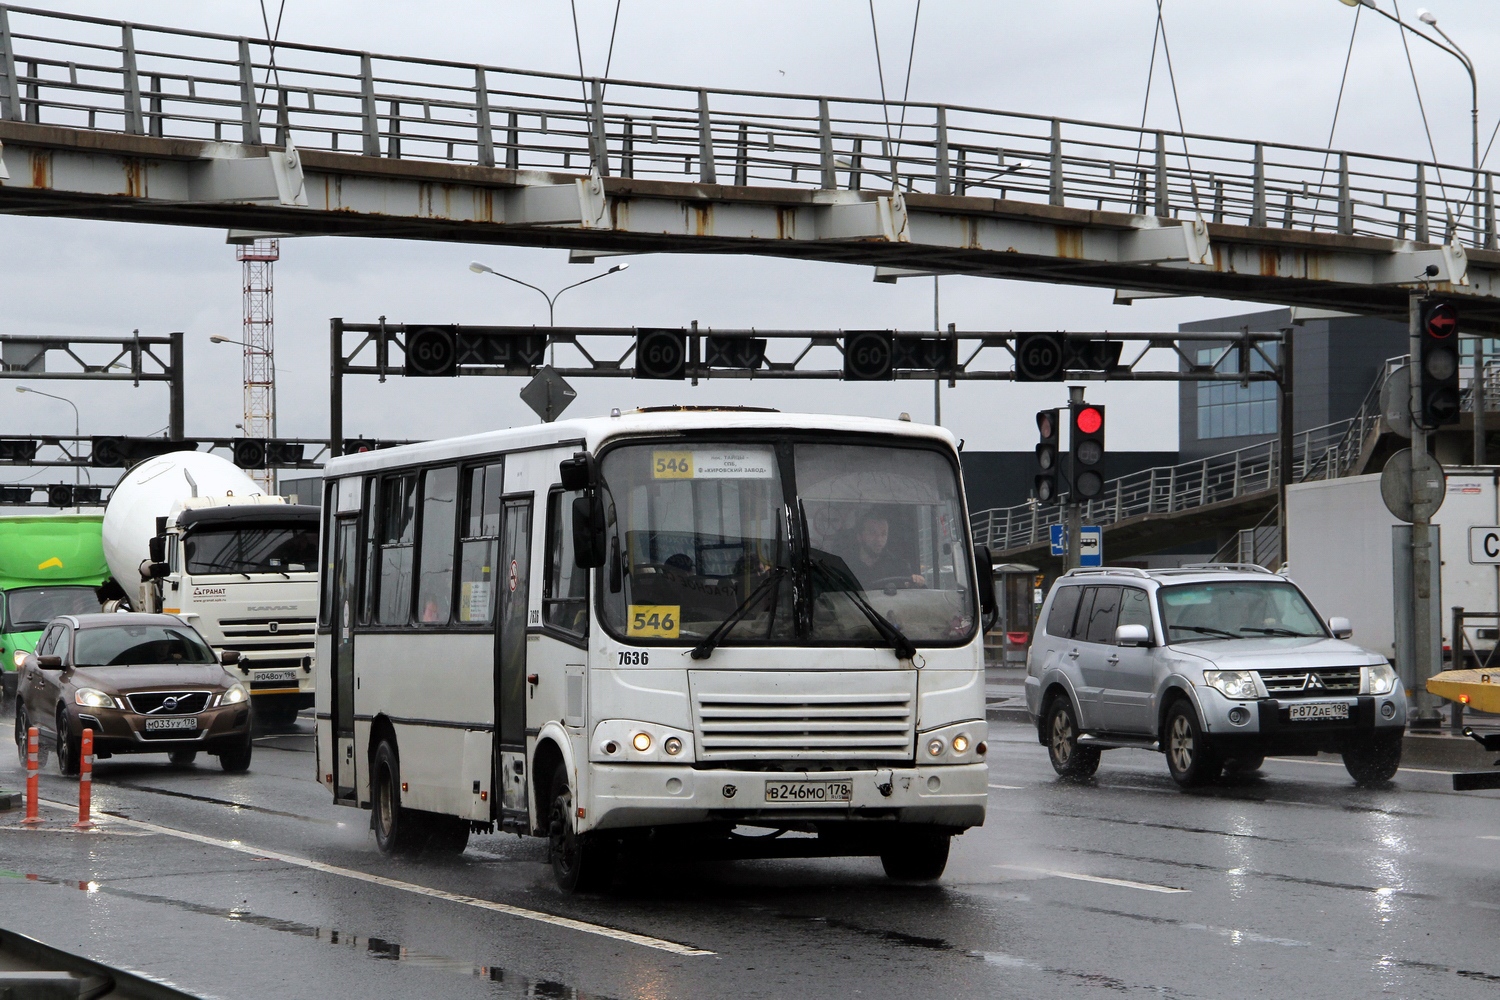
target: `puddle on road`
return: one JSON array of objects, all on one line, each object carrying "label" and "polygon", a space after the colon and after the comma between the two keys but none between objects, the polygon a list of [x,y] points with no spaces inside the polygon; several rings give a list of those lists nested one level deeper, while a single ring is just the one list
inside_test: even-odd
[{"label": "puddle on road", "polygon": [[470,961],[410,949],[401,943],[371,936],[362,936],[331,928],[263,915],[235,907],[225,908],[127,889],[95,880],[72,880],[37,874],[0,870],[0,877],[19,879],[170,907],[199,915],[219,918],[326,943],[377,961],[397,962],[417,968],[443,971],[483,980],[495,985],[494,997],[530,1000],[616,1000],[610,996],[584,992],[560,982],[545,980],[531,980],[495,965],[477,965]]},{"label": "puddle on road", "polygon": [[329,826],[346,827],[345,823],[333,820],[318,818],[238,801],[176,790],[124,782],[110,783],[111,787],[226,806],[236,811],[251,811],[263,814],[300,820]]}]

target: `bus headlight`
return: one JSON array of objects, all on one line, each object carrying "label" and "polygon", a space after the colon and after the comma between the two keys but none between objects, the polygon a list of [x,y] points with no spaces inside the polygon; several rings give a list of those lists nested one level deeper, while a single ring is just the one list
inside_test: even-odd
[{"label": "bus headlight", "polygon": [[1396,672],[1388,663],[1382,663],[1369,668],[1369,693],[1373,695],[1387,695],[1394,689],[1398,679]]},{"label": "bus headlight", "polygon": [[673,736],[667,738],[663,744],[663,748],[666,753],[671,756],[676,756],[681,753],[683,746],[681,739],[677,737]]},{"label": "bus headlight", "polygon": [[649,751],[652,744],[651,738],[649,734],[644,732],[637,732],[632,739],[632,746],[639,752],[644,753]]},{"label": "bus headlight", "polygon": [[969,741],[966,735],[960,734],[952,738],[951,745],[952,751],[956,754],[963,754],[969,749]]},{"label": "bus headlight", "polygon": [[114,707],[114,700],[108,695],[101,691],[91,688],[80,688],[75,693],[75,704],[86,707],[99,708]]},{"label": "bus headlight", "polygon": [[249,694],[242,684],[236,683],[222,696],[220,704],[225,705],[230,705],[242,703],[249,699]]},{"label": "bus headlight", "polygon": [[940,738],[933,738],[927,742],[927,750],[930,755],[934,757],[941,756],[945,747],[944,741]]}]

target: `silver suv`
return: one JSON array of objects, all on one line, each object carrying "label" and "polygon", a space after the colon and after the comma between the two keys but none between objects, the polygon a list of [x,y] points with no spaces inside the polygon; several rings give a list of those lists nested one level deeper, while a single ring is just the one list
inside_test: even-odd
[{"label": "silver suv", "polygon": [[1407,709],[1405,693],[1387,659],[1345,641],[1353,632],[1346,618],[1323,620],[1292,581],[1251,564],[1205,564],[1150,572],[1131,568],[1073,569],[1055,583],[1042,610],[1028,654],[1027,707],[1056,772],[1068,778],[1092,776],[1105,749],[1134,748],[1164,751],[1172,778],[1183,788],[1214,781],[1225,768],[1242,773],[1259,769],[1266,755],[1311,755],[1321,751],[1340,753],[1352,778],[1364,785],[1388,782],[1399,766]]}]

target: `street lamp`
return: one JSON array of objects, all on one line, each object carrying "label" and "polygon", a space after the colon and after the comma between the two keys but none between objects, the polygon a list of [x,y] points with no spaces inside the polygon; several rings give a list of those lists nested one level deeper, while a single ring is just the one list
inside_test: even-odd
[{"label": "street lamp", "polygon": [[1449,44],[1445,44],[1380,8],[1374,0],[1341,0],[1346,6],[1355,7],[1362,6],[1372,10],[1395,23],[1403,29],[1422,38],[1458,59],[1466,70],[1471,82],[1471,201],[1474,230],[1474,242],[1476,246],[1480,244],[1479,175],[1479,140],[1477,94],[1477,80],[1472,62],[1468,56],[1438,24],[1436,15],[1424,8],[1418,9],[1418,19],[1436,31]]},{"label": "street lamp", "polygon": [[[210,335],[209,339],[211,343],[220,344],[231,344],[239,346],[247,350],[270,354],[265,348],[251,345],[239,340],[218,335]],[[274,383],[271,388],[271,437],[277,437],[278,412],[275,403],[275,388]],[[235,424],[237,429],[245,430],[243,424]],[[280,369],[273,369],[273,377],[275,372]]]},{"label": "street lamp", "polygon": [[[81,437],[79,413],[77,406],[68,398],[48,393],[25,386],[17,385],[15,392],[20,393],[29,393],[64,402],[72,407],[75,417],[75,448],[77,448],[77,442]],[[75,465],[75,484],[81,484],[81,467]]]},{"label": "street lamp", "polygon": [[476,274],[491,274],[538,292],[546,299],[549,307],[549,326],[555,325],[555,303],[564,292],[615,273],[628,269],[628,263],[617,264],[606,271],[566,286],[551,295],[536,286],[498,271],[487,265],[473,260],[469,265],[469,269]]}]

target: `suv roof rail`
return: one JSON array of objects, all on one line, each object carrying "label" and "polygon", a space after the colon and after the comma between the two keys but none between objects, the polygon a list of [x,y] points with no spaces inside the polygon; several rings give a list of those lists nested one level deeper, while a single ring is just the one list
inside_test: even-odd
[{"label": "suv roof rail", "polygon": [[1241,562],[1206,562],[1185,564],[1177,568],[1182,570],[1213,571],[1231,571],[1254,572],[1269,575],[1277,575],[1271,570],[1258,564]]},{"label": "suv roof rail", "polygon": [[1064,576],[1098,575],[1102,574],[1113,575],[1127,575],[1145,579],[1150,579],[1150,574],[1146,571],[1136,567],[1116,567],[1103,566],[1099,567],[1076,567],[1067,571]]}]

